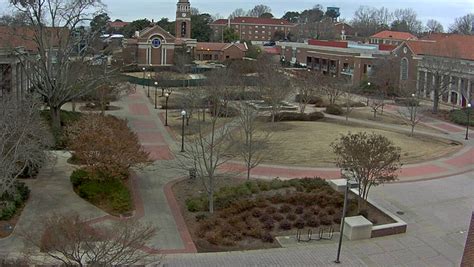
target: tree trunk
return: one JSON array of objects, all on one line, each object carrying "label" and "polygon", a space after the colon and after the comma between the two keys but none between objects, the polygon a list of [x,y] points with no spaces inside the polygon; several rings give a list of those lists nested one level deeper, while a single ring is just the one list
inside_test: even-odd
[{"label": "tree trunk", "polygon": [[415,124],[412,124],[411,129],[411,136],[415,136],[414,135]]},{"label": "tree trunk", "polygon": [[376,117],[377,110],[375,109],[373,110],[374,116],[374,120]]},{"label": "tree trunk", "polygon": [[213,195],[214,191],[213,193],[213,188],[211,187],[208,194],[209,207],[209,211],[212,215],[214,212],[214,202]]},{"label": "tree trunk", "polygon": [[59,131],[61,130],[61,126],[60,111],[61,110],[60,107],[51,107],[50,105],[51,126],[54,132]]},{"label": "tree trunk", "polygon": [[71,102],[72,106],[72,111],[75,112],[76,110],[76,103],[74,100]]},{"label": "tree trunk", "polygon": [[433,103],[433,109],[432,113],[436,114],[438,113],[439,99],[439,95],[436,91],[435,93]]}]

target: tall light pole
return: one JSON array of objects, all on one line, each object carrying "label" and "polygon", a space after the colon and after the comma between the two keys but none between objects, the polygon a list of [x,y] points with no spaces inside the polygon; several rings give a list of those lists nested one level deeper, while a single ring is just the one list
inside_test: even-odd
[{"label": "tall light pole", "polygon": [[346,179],[346,186],[344,196],[344,201],[342,215],[340,229],[340,234],[338,246],[337,255],[336,260],[333,262],[338,263],[340,263],[340,256],[342,245],[343,236],[344,226],[346,214],[347,206],[348,194],[351,187],[354,182],[352,180],[348,179]]},{"label": "tall light pole", "polygon": [[466,133],[465,140],[469,140],[469,133],[470,119],[471,103],[468,103],[467,106],[467,118]]},{"label": "tall light pole", "polygon": [[168,102],[171,92],[166,92],[165,97],[165,126],[168,126]]},{"label": "tall light pole", "polygon": [[147,82],[147,86],[148,88],[147,93],[147,97],[150,97],[150,84],[151,74],[148,74],[147,77],[148,77]]},{"label": "tall light pole", "polygon": [[181,111],[182,121],[182,137],[181,152],[185,152],[184,147],[184,129],[185,123],[186,111],[184,110]]},{"label": "tall light pole", "polygon": [[157,109],[157,97],[158,83],[156,80],[154,83],[155,87],[154,102],[154,108]]},{"label": "tall light pole", "polygon": [[143,89],[145,89],[145,84],[146,72],[146,68],[144,67],[142,68],[143,74]]}]

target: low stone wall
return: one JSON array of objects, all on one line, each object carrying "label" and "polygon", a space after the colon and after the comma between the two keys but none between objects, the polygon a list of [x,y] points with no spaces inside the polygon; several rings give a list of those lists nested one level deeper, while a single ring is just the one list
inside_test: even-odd
[{"label": "low stone wall", "polygon": [[[371,238],[398,234],[405,233],[407,229],[407,224],[400,218],[394,214],[382,207],[377,204],[372,200],[368,198],[367,202],[374,207],[392,219],[395,223],[384,224],[382,225],[372,226],[371,234]],[[339,192],[344,193],[346,185],[346,179],[336,179],[328,182],[332,188]],[[353,188],[349,190],[357,196],[358,194],[358,188]]]}]

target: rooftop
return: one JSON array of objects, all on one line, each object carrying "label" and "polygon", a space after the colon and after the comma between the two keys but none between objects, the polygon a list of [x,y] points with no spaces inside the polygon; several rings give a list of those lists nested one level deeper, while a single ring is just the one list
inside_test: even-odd
[{"label": "rooftop", "polygon": [[371,36],[371,38],[389,39],[402,40],[417,40],[417,37],[412,34],[407,32],[403,32],[391,31],[386,30],[375,34],[376,35]]},{"label": "rooftop", "polygon": [[470,60],[474,61],[474,36],[470,35],[448,34],[435,34],[428,38],[421,40],[410,40],[406,42],[407,44],[414,53],[418,55],[425,55]]},{"label": "rooftop", "polygon": [[[275,25],[283,25],[292,26],[297,25],[284,19],[263,18],[249,17],[237,17],[230,20],[231,24],[254,24]],[[228,24],[228,19],[220,19],[211,23],[211,25],[223,25]]]},{"label": "rooftop", "polygon": [[241,50],[243,51],[247,51],[247,48],[245,44],[237,43],[220,43],[202,42],[198,42],[196,48],[198,50],[203,50],[218,51],[222,51],[227,49],[233,46],[235,46]]}]

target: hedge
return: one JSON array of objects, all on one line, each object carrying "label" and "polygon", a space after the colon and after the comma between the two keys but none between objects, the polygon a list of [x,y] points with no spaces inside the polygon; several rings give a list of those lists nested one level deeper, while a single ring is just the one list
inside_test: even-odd
[{"label": "hedge", "polygon": [[[468,118],[467,113],[468,113],[467,108],[462,108],[464,109],[454,110],[449,113],[449,119],[453,122],[457,124],[463,125],[467,125]],[[470,126],[474,126],[474,109],[473,111],[471,107],[470,113],[469,124]]]},{"label": "hedge", "polygon": [[313,112],[308,114],[304,113],[288,112],[281,112],[277,114],[276,113],[275,120],[278,121],[316,121],[324,118],[324,114],[320,112]]},{"label": "hedge", "polygon": [[0,197],[0,201],[4,203],[0,209],[0,220],[8,220],[12,218],[16,214],[18,210],[26,201],[29,197],[30,191],[28,187],[22,182],[16,181],[15,184],[16,189],[14,193],[10,193],[6,192]]},{"label": "hedge", "polygon": [[326,107],[326,113],[334,115],[342,115],[344,113],[342,107],[336,104],[331,104]]}]

